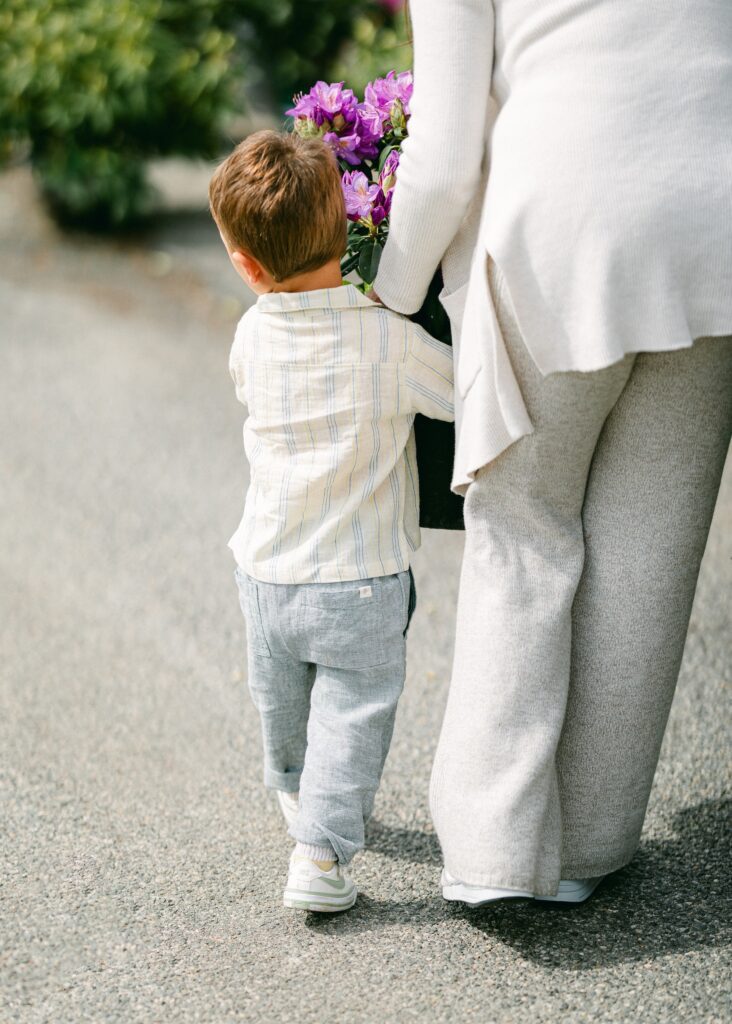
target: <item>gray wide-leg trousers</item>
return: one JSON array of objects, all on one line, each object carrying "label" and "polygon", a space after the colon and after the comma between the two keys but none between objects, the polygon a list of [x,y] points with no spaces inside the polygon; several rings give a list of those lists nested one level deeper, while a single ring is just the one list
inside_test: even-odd
[{"label": "gray wide-leg trousers", "polygon": [[554,894],[560,878],[596,877],[624,866],[636,851],[681,660],[696,583],[732,429],[732,339],[702,339],[683,351],[630,355],[621,362],[594,373],[539,374],[521,338],[496,270],[491,283],[506,346],[535,429],[482,470],[469,489],[465,503],[466,543],[459,598],[453,677],[431,782],[431,810],[449,873],[465,882]]}]

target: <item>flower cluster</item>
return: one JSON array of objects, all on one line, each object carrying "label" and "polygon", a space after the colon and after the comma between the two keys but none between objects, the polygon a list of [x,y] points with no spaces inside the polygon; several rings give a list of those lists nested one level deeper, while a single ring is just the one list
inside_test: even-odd
[{"label": "flower cluster", "polygon": [[410,113],[410,105],[413,89],[413,79],[412,72],[397,73],[391,70],[385,78],[377,79],[366,86],[364,107],[374,112],[372,116],[378,116],[381,122],[381,134],[390,129],[398,136],[406,132],[406,123]]},{"label": "flower cluster", "polygon": [[393,189],[396,183],[396,171],[399,161],[399,151],[393,148],[389,153],[376,181],[372,182],[363,171],[343,172],[342,182],[348,220],[361,223],[370,228],[378,228],[390,213]]},{"label": "flower cluster", "polygon": [[330,84],[320,81],[308,93],[295,98],[295,106],[285,113],[295,118],[295,131],[304,136],[322,136],[325,142],[331,146],[339,159],[354,167],[366,159],[372,159],[377,155],[380,132],[374,130],[374,124],[363,109],[364,105],[358,103],[352,90],[343,87],[343,83]]},{"label": "flower cluster", "polygon": [[343,262],[344,273],[357,268],[364,282],[372,280],[388,229],[388,220],[399,161],[399,147],[406,136],[413,86],[412,72],[391,73],[368,84],[362,102],[342,83],[317,82],[309,92],[295,97],[294,106],[286,113],[294,118],[294,131],[305,137],[321,137],[333,150],[340,164],[347,217],[351,223],[348,251]]}]

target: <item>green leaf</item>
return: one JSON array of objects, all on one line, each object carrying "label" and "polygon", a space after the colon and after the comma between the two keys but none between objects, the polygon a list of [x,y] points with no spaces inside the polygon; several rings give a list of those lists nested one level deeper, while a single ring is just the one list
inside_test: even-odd
[{"label": "green leaf", "polygon": [[379,159],[378,166],[378,170],[381,171],[390,153],[395,149],[399,148],[399,143],[387,146],[382,152]]},{"label": "green leaf", "polygon": [[363,281],[368,284],[372,284],[377,274],[379,264],[381,256],[382,249],[378,241],[372,240],[369,245],[364,245],[361,250],[358,265],[358,272]]},{"label": "green leaf", "polygon": [[357,268],[360,257],[360,253],[352,253],[343,258],[341,262],[341,272],[343,276],[345,276]]},{"label": "green leaf", "polygon": [[348,251],[352,253],[360,252],[365,243],[372,241],[368,235],[363,235],[361,236],[354,236],[349,239],[348,244]]}]

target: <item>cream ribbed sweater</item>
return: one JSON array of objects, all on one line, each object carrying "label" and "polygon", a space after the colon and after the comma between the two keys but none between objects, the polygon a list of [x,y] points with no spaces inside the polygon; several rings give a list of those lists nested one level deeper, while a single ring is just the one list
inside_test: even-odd
[{"label": "cream ribbed sweater", "polygon": [[506,297],[513,305],[526,344],[541,372],[601,369],[633,351],[665,350],[689,346],[696,337],[732,333],[732,2],[726,0],[413,0],[415,87],[409,137],[404,146],[387,243],[374,287],[386,305],[404,313],[417,310],[441,258],[446,289],[443,296],[455,334],[458,435],[454,488],[463,491],[478,469],[531,427],[503,345],[487,285],[485,252],[498,264]]}]

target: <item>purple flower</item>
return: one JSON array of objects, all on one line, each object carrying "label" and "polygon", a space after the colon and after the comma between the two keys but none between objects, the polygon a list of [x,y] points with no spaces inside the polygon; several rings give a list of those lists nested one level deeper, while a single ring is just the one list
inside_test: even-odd
[{"label": "purple flower", "polygon": [[387,157],[379,176],[379,185],[382,190],[389,201],[389,207],[391,202],[391,193],[396,184],[396,173],[399,163],[400,154],[398,149],[392,149]]},{"label": "purple flower", "polygon": [[357,109],[358,120],[361,133],[365,139],[369,139],[375,143],[381,140],[384,134],[383,129],[385,118],[378,108],[369,103],[360,103]]},{"label": "purple flower", "polygon": [[395,71],[390,71],[386,77],[377,79],[367,85],[365,91],[365,103],[379,111],[384,121],[388,120],[394,125],[394,118],[401,122],[398,127],[403,127],[410,112],[410,102],[413,90],[413,76],[411,71],[402,72],[397,75]]},{"label": "purple flower", "polygon": [[382,139],[381,125],[377,115],[376,121],[359,105],[355,130],[360,138],[359,153],[362,159],[373,159],[378,156],[379,146]]},{"label": "purple flower", "polygon": [[[306,121],[318,128],[324,127],[325,131],[335,131],[340,134],[355,123],[357,103],[353,90],[344,88],[344,83],[328,83],[319,80],[307,94],[295,97],[295,105],[285,113],[296,118],[295,130],[300,130],[299,122]],[[314,134],[311,130],[307,134]]]},{"label": "purple flower", "polygon": [[383,191],[379,188],[375,197],[371,212],[371,221],[376,228],[388,215],[391,205],[391,194],[385,195]]},{"label": "purple flower", "polygon": [[362,161],[361,148],[361,138],[355,133],[349,135],[341,136],[334,132],[326,132],[323,136],[323,140],[331,147],[337,158],[353,166],[357,165]]},{"label": "purple flower", "polygon": [[366,219],[372,214],[372,210],[381,193],[378,185],[370,183],[366,175],[358,171],[353,172],[345,172],[342,177],[342,187],[345,200],[346,211],[348,219],[354,221]]}]

